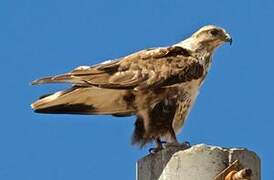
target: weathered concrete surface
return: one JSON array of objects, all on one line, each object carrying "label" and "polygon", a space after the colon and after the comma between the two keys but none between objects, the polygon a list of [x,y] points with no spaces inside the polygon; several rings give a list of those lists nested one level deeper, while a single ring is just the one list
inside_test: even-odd
[{"label": "weathered concrete surface", "polygon": [[253,174],[252,175],[251,180],[260,180],[260,159],[255,153],[243,148],[231,148],[233,149],[224,148],[202,144],[198,144],[188,149],[182,150],[182,148],[176,147],[170,147],[159,152],[155,154],[149,155],[139,160],[137,164],[137,180],[212,180],[226,168],[237,159],[240,163],[244,168],[250,168]]}]

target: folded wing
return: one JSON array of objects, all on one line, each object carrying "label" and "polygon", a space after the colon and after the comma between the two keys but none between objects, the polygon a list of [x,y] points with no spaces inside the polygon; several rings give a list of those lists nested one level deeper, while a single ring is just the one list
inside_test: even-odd
[{"label": "folded wing", "polygon": [[75,85],[86,86],[94,86],[102,88],[117,89],[144,89],[165,86],[192,80],[193,79],[197,79],[201,77],[203,73],[203,67],[194,56],[193,57],[189,51],[181,47],[175,46],[176,47],[159,48],[143,50],[133,54],[117,60],[94,66],[81,66],[66,74],[43,78],[33,82],[33,84],[54,83],[71,83]]}]

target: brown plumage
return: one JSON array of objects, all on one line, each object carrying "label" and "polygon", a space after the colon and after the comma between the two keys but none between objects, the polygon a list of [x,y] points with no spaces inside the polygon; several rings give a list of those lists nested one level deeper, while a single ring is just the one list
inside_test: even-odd
[{"label": "brown plumage", "polygon": [[33,84],[52,83],[57,83],[66,82],[79,85],[77,86],[94,86],[102,88],[121,89],[132,89],[139,90],[143,89],[154,88],[157,86],[161,86],[170,83],[171,78],[175,82],[172,84],[199,78],[202,74],[203,68],[196,58],[192,57],[186,49],[175,45],[174,47],[151,49],[141,51],[115,61],[87,68],[77,68],[69,73],[52,77],[43,78],[33,82]]},{"label": "brown plumage", "polygon": [[[74,86],[67,90],[58,92],[51,95],[45,96],[33,103],[32,107],[36,113],[88,114],[107,114],[117,116],[123,116],[136,115],[135,129],[132,140],[133,142],[142,146],[155,139],[158,147],[161,147],[160,138],[168,138],[173,142],[177,143],[176,137],[175,133],[181,128],[190,108],[195,100],[197,92],[208,70],[211,60],[211,56],[215,48],[226,41],[230,41],[230,37],[223,29],[213,26],[205,26],[188,39],[172,46],[159,48],[146,49],[116,60],[93,66],[81,66],[68,73],[64,74],[40,79],[32,82],[33,84],[56,83],[70,83]],[[219,31],[214,33],[210,34],[212,30]]]}]

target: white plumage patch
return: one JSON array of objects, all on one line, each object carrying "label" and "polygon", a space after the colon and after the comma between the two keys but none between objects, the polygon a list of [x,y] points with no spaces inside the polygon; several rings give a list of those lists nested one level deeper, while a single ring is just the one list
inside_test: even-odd
[{"label": "white plumage patch", "polygon": [[76,70],[85,70],[90,69],[90,66],[80,66],[75,69]]},{"label": "white plumage patch", "polygon": [[114,60],[107,60],[101,63],[99,64],[107,64],[112,62]]}]

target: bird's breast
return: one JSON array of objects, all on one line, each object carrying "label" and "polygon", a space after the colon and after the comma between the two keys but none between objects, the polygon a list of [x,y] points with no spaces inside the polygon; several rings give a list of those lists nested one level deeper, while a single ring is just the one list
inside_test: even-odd
[{"label": "bird's breast", "polygon": [[185,98],[182,99],[178,101],[178,108],[174,118],[173,127],[176,133],[178,133],[182,127],[192,107],[195,102],[196,98],[199,93],[199,90],[202,83],[202,79],[197,79],[199,80],[192,80],[192,81],[180,84],[179,88],[182,93],[183,93]]}]

